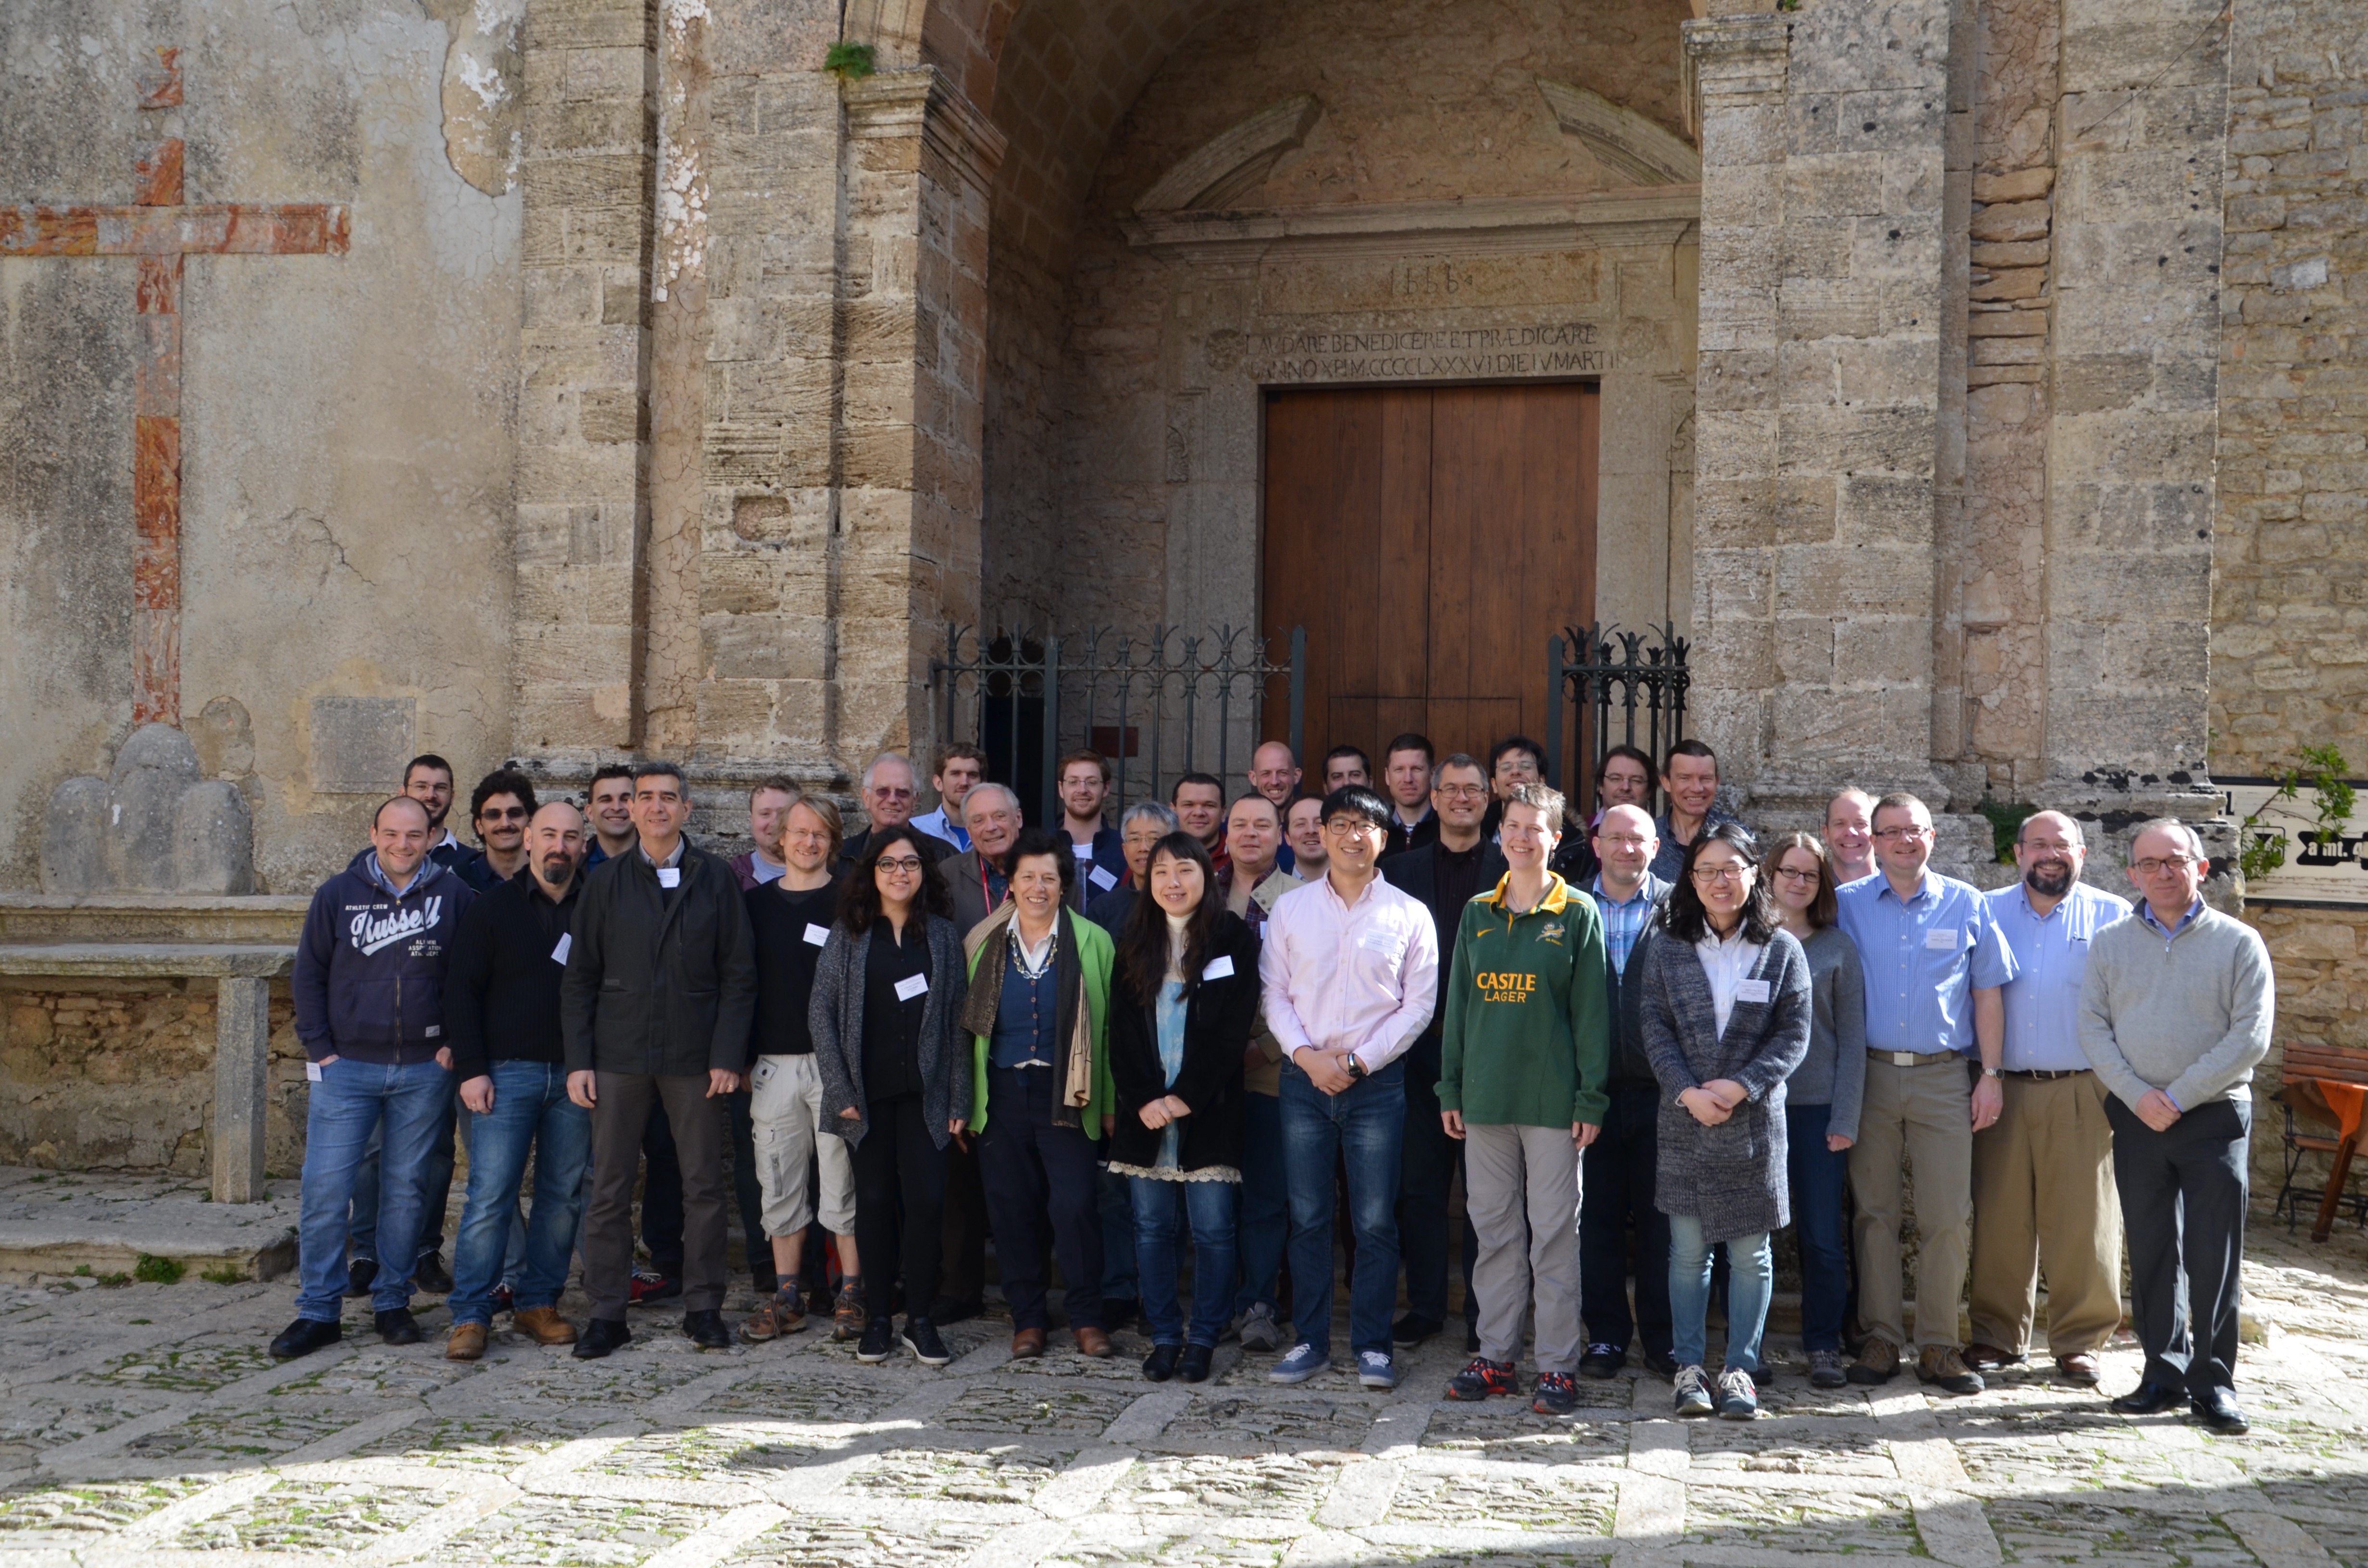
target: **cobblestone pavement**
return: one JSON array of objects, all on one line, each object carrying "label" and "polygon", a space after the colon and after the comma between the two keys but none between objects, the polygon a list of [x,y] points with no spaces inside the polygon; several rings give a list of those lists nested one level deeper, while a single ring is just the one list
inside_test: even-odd
[{"label": "cobblestone pavement", "polygon": [[[291,1316],[289,1285],[116,1285],[40,1278],[0,1295],[0,1562],[161,1564],[182,1562],[650,1565],[1277,1568],[1337,1563],[1659,1568],[1705,1564],[2190,1565],[2199,1568],[2368,1568],[2368,1246],[2349,1228],[2320,1248],[2257,1220],[2247,1284],[2263,1342],[2248,1346],[2240,1392],[2258,1423],[2248,1438],[2215,1438],[2176,1416],[2131,1421],[2033,1369],[1966,1401],[1929,1396],[1910,1379],[1876,1391],[1812,1392],[1787,1341],[1757,1424],[1673,1421],[1668,1384],[1634,1375],[1585,1387],[1586,1407],[1559,1421],[1502,1401],[1477,1407],[1439,1402],[1461,1347],[1440,1340],[1408,1356],[1398,1392],[1368,1395],[1339,1372],[1282,1390],[1229,1344],[1205,1386],[1145,1384],[1132,1360],[1008,1362],[1006,1324],[991,1319],[950,1329],[951,1367],[863,1366],[815,1329],[769,1346],[700,1353],[678,1335],[678,1313],[636,1312],[636,1342],[606,1362],[580,1363],[504,1333],[473,1367],[441,1359],[441,1305],[423,1311],[427,1344],[383,1349],[356,1302],[343,1346],[281,1367],[268,1360],[265,1341]],[[2135,1383],[2137,1357],[2124,1345],[2106,1356],[2109,1391]]]}]

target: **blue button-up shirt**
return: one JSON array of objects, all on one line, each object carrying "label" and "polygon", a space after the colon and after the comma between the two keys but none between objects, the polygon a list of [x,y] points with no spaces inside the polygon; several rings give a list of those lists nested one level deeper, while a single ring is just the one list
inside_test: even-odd
[{"label": "blue button-up shirt", "polygon": [[1605,889],[1600,875],[1594,879],[1591,890],[1603,920],[1608,951],[1614,971],[1624,977],[1625,965],[1636,941],[1656,904],[1656,881],[1649,874],[1640,881],[1635,894],[1626,901],[1615,900]]},{"label": "blue button-up shirt", "polygon": [[1838,923],[1855,944],[1861,958],[1866,993],[1866,1044],[1876,1051],[1971,1054],[1976,1050],[1971,991],[2006,985],[2020,971],[1984,895],[1969,884],[1927,871],[1916,897],[1903,902],[1882,874],[1846,886],[1837,893]]},{"label": "blue button-up shirt", "polygon": [[2010,1071],[2088,1071],[2090,1065],[2078,1040],[2078,1006],[2091,937],[2131,913],[2128,901],[2077,881],[2045,916],[2032,909],[2027,887],[2020,883],[1986,894],[1991,911],[2015,960],[2018,975],[2004,987],[2005,1030],[2002,1067]]}]

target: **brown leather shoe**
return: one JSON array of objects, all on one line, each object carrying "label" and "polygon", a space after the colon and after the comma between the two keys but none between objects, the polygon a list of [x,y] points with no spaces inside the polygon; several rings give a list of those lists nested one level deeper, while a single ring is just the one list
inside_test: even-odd
[{"label": "brown leather shoe", "polygon": [[1900,1347],[1884,1338],[1870,1337],[1863,1345],[1854,1364],[1848,1369],[1846,1374],[1849,1383],[1863,1386],[1885,1383],[1897,1374],[1900,1364]]},{"label": "brown leather shoe", "polygon": [[2055,1363],[2057,1375],[2064,1381],[2079,1386],[2091,1387],[2098,1385],[2100,1374],[2100,1363],[2093,1352],[2081,1352],[2057,1358]]},{"label": "brown leather shoe", "polygon": [[2021,1364],[2026,1358],[2023,1355],[2006,1351],[1989,1345],[1976,1344],[1968,1347],[1963,1354],[1963,1359],[1967,1366],[1976,1371],[1987,1372],[2010,1365]]},{"label": "brown leather shoe", "polygon": [[573,1345],[578,1337],[575,1326],[560,1316],[554,1307],[518,1309],[513,1315],[513,1327],[542,1346]]},{"label": "brown leather shoe", "polygon": [[457,1361],[472,1361],[481,1358],[486,1346],[488,1334],[486,1325],[473,1323],[456,1324],[450,1332],[445,1355],[446,1358]]},{"label": "brown leather shoe", "polygon": [[1075,1329],[1075,1337],[1079,1353],[1091,1358],[1107,1358],[1112,1355],[1114,1347],[1108,1333],[1099,1327],[1081,1326]]},{"label": "brown leather shoe", "polygon": [[1970,1395],[1984,1392],[1986,1386],[1984,1380],[1967,1365],[1961,1352],[1953,1346],[1927,1346],[1922,1348],[1917,1366],[1917,1374],[1921,1382],[1936,1385],[1952,1395]]},{"label": "brown leather shoe", "polygon": [[1016,1331],[1013,1336],[1010,1354],[1013,1360],[1041,1358],[1045,1353],[1047,1337],[1046,1331],[1040,1327],[1024,1327]]}]

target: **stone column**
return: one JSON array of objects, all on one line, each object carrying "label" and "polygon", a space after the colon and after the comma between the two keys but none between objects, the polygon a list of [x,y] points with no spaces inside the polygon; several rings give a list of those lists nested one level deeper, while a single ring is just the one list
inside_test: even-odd
[{"label": "stone column", "polygon": [[218,1203],[245,1203],[261,1200],[265,1189],[266,1110],[269,1067],[268,980],[227,974],[217,982],[217,1054],[213,1108],[211,1197]]},{"label": "stone column", "polygon": [[1946,0],[1888,0],[1884,4],[1688,22],[1685,43],[1702,95],[1703,175],[1694,591],[1702,733],[1721,750],[1728,777],[1765,805],[1818,801],[1843,778],[1943,794],[1931,770],[1935,528],[1942,466],[1940,384],[1944,279],[1942,235],[1950,14]]}]

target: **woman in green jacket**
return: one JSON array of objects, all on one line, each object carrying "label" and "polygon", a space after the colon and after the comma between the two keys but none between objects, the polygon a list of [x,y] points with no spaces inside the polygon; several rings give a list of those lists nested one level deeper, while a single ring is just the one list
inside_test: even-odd
[{"label": "woman in green jacket", "polygon": [[961,1024],[973,1043],[975,1096],[971,1119],[1005,1294],[1012,1313],[1014,1358],[1042,1357],[1048,1329],[1043,1259],[1049,1244],[1067,1282],[1065,1309],[1079,1352],[1099,1358],[1112,1353],[1099,1295],[1103,1264],[1099,1164],[1112,1107],[1106,1044],[1112,946],[1104,931],[1064,907],[1076,871],[1066,840],[1034,828],[1021,833],[1009,852],[1009,898],[965,937],[971,977]]}]

